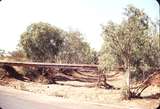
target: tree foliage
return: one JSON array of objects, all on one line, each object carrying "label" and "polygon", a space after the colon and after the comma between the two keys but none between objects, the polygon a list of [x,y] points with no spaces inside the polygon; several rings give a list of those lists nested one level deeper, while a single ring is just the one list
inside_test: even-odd
[{"label": "tree foliage", "polygon": [[142,11],[132,6],[128,6],[125,10],[126,19],[120,24],[116,24],[112,22],[108,23],[108,24],[103,26],[103,36],[104,42],[103,47],[101,51],[101,55],[100,59],[101,63],[104,63],[103,59],[104,61],[105,59],[105,63],[108,63],[103,67],[115,67],[112,65],[122,65],[127,69],[129,65],[136,67],[146,64],[146,65],[151,67],[155,67],[159,66],[158,61],[159,55],[160,57],[158,50],[158,37],[156,36],[152,36],[148,33],[150,32],[149,17]]},{"label": "tree foliage", "polygon": [[0,59],[3,59],[5,54],[5,50],[1,49],[0,50]]},{"label": "tree foliage", "polygon": [[96,63],[97,61],[97,53],[93,50],[92,50],[87,42],[82,38],[82,34],[81,33],[77,31],[73,31],[67,32],[51,25],[47,23],[38,22],[40,23],[34,23],[27,27],[27,30],[21,35],[20,44],[19,44],[22,49],[25,53],[27,57],[33,61],[48,62],[52,62],[71,63]]},{"label": "tree foliage", "polygon": [[60,29],[56,27],[49,25],[51,24],[45,23],[40,22],[38,23],[34,23],[27,27],[27,29],[21,36],[20,43],[20,47],[22,47],[22,48],[26,54],[27,57],[34,61],[42,61],[40,62],[50,61],[50,62],[54,61],[55,55],[57,55],[61,47],[62,47],[63,39],[62,34],[63,36],[63,31]]},{"label": "tree foliage", "polygon": [[[124,14],[126,18],[126,19],[121,22],[120,24],[115,24],[117,23],[110,22],[106,25],[103,25],[103,38],[104,42],[103,47],[101,51],[100,62],[103,66],[101,67],[104,69],[114,68],[116,66],[123,66],[126,72],[126,77],[127,95],[129,99],[130,95],[130,80],[132,75],[143,73],[143,70],[147,68],[148,67],[159,67],[160,65],[160,54],[158,46],[158,39],[157,34],[151,34],[151,33],[153,29],[151,26],[150,20],[149,18],[143,11],[132,6],[128,6],[125,10]],[[130,72],[132,71],[133,73]]]},{"label": "tree foliage", "polygon": [[0,56],[3,56],[5,54],[5,50],[0,49]]},{"label": "tree foliage", "polygon": [[87,42],[82,38],[82,34],[80,32],[76,31],[69,31],[71,32],[66,32],[64,36],[64,41],[63,46],[57,57],[57,59],[61,61],[63,63],[78,63],[76,64],[81,63],[91,63],[95,61],[97,61],[93,59],[97,56],[95,56],[95,51],[92,50]]}]

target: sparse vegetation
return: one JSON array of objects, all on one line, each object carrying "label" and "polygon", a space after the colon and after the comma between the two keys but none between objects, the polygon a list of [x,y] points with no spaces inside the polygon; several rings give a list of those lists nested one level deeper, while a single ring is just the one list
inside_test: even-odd
[{"label": "sparse vegetation", "polygon": [[[106,23],[108,24],[102,26],[102,35],[104,42],[100,52],[98,52],[91,48],[88,42],[83,39],[81,32],[77,31],[71,31],[67,32],[55,26],[49,25],[51,24],[41,22],[32,24],[28,26],[25,32],[21,36],[19,44],[19,48],[15,51],[8,53],[9,55],[5,56],[5,51],[0,49],[0,59],[19,61],[47,62],[56,63],[79,64],[95,64],[99,65],[99,71],[95,72],[86,72],[70,69],[64,69],[44,68],[43,66],[37,67],[26,67],[17,69],[11,66],[5,65],[0,66],[4,69],[0,69],[0,82],[4,81],[7,74],[8,80],[5,84],[0,83],[2,85],[10,86],[24,91],[28,91],[36,93],[40,93],[58,97],[82,101],[89,101],[103,103],[124,103],[123,99],[124,100],[129,100],[140,97],[145,99],[147,97],[151,99],[155,97],[155,99],[160,98],[159,92],[159,88],[156,88],[157,91],[156,94],[151,92],[150,95],[142,92],[153,85],[159,85],[160,81],[159,73],[160,65],[160,54],[159,37],[160,35],[157,30],[158,27],[156,23],[153,23],[147,14],[142,10],[130,5],[125,9],[124,13],[125,17],[123,21],[119,24],[112,22]],[[10,83],[9,79],[13,77],[17,80]],[[155,70],[156,72],[155,76],[153,76]],[[140,83],[140,86],[135,84]],[[113,74],[113,72],[117,72]]]},{"label": "sparse vegetation", "polygon": [[[155,68],[159,67],[160,60],[160,54],[158,46],[158,42],[155,42],[159,39],[156,32],[154,35],[149,32],[152,32],[154,28],[151,27],[150,23],[149,18],[143,11],[136,8],[132,6],[128,6],[125,10],[124,15],[125,13],[126,19],[120,24],[116,24],[112,22],[110,22],[106,25],[103,26],[103,36],[104,42],[103,47],[101,51],[100,63],[102,64],[103,69],[112,69],[116,66],[123,66],[124,69],[127,74],[126,79],[127,79],[126,83],[128,86],[127,92],[130,93],[130,79],[131,79],[133,75],[138,79],[141,74],[142,73],[144,77],[144,71],[147,67],[151,68]],[[135,71],[134,71],[131,69],[135,69]],[[131,71],[132,71],[132,75],[131,76]]]}]

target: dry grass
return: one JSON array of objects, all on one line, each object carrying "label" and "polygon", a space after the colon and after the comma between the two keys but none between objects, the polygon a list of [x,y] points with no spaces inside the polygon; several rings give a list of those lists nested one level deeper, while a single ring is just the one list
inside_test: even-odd
[{"label": "dry grass", "polygon": [[[17,89],[22,90],[28,91],[36,93],[47,94],[45,95],[60,97],[75,100],[84,102],[88,102],[105,103],[112,103],[119,102],[120,100],[120,90],[108,90],[96,88],[77,87],[70,86],[52,85],[43,85],[39,83],[31,83],[33,82],[27,83],[19,81],[16,82],[16,81],[8,85],[11,87],[13,87]],[[79,84],[80,86],[80,83]]]},{"label": "dry grass", "polygon": [[[93,88],[81,87],[68,86],[69,84],[76,85],[84,85],[84,83],[78,82],[72,81],[74,82],[69,82],[63,83],[67,85],[54,85],[56,84],[50,85],[45,85],[38,83],[17,81],[13,81],[15,82],[9,82],[11,83],[7,85],[10,87],[14,87],[16,89],[27,91],[35,93],[44,94],[46,95],[58,97],[73,101],[82,102],[100,103],[103,104],[120,104],[132,106],[141,106],[146,108],[144,109],[154,109],[159,101],[157,100],[159,99],[147,99],[149,98],[143,99],[134,99],[130,101],[121,101],[121,90],[109,90],[97,88]],[[160,89],[159,87],[148,87],[145,92],[144,90],[143,96],[149,94],[147,95],[152,94],[158,92]],[[151,94],[151,89],[153,90]],[[152,89],[153,88],[155,89]]]}]

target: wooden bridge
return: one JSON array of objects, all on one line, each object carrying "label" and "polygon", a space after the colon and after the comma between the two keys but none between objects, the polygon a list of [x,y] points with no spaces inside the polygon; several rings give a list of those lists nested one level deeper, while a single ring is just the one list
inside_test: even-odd
[{"label": "wooden bridge", "polygon": [[47,63],[33,62],[21,62],[7,61],[0,61],[0,66],[8,65],[9,66],[15,66],[30,67],[43,67],[48,68],[63,69],[71,69],[76,70],[91,71],[97,71],[98,69],[98,65],[83,64],[63,64],[51,63]]}]

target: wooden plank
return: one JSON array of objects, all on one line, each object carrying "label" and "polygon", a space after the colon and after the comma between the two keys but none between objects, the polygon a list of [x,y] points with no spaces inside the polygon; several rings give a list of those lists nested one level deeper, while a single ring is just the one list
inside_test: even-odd
[{"label": "wooden plank", "polygon": [[73,69],[81,70],[82,69],[89,70],[93,70],[97,71],[98,69],[98,65],[83,64],[63,64],[51,63],[47,63],[33,62],[21,62],[7,61],[0,61],[0,65],[5,65],[18,66],[22,66],[26,67],[24,66],[33,67],[47,67],[58,68]]}]

